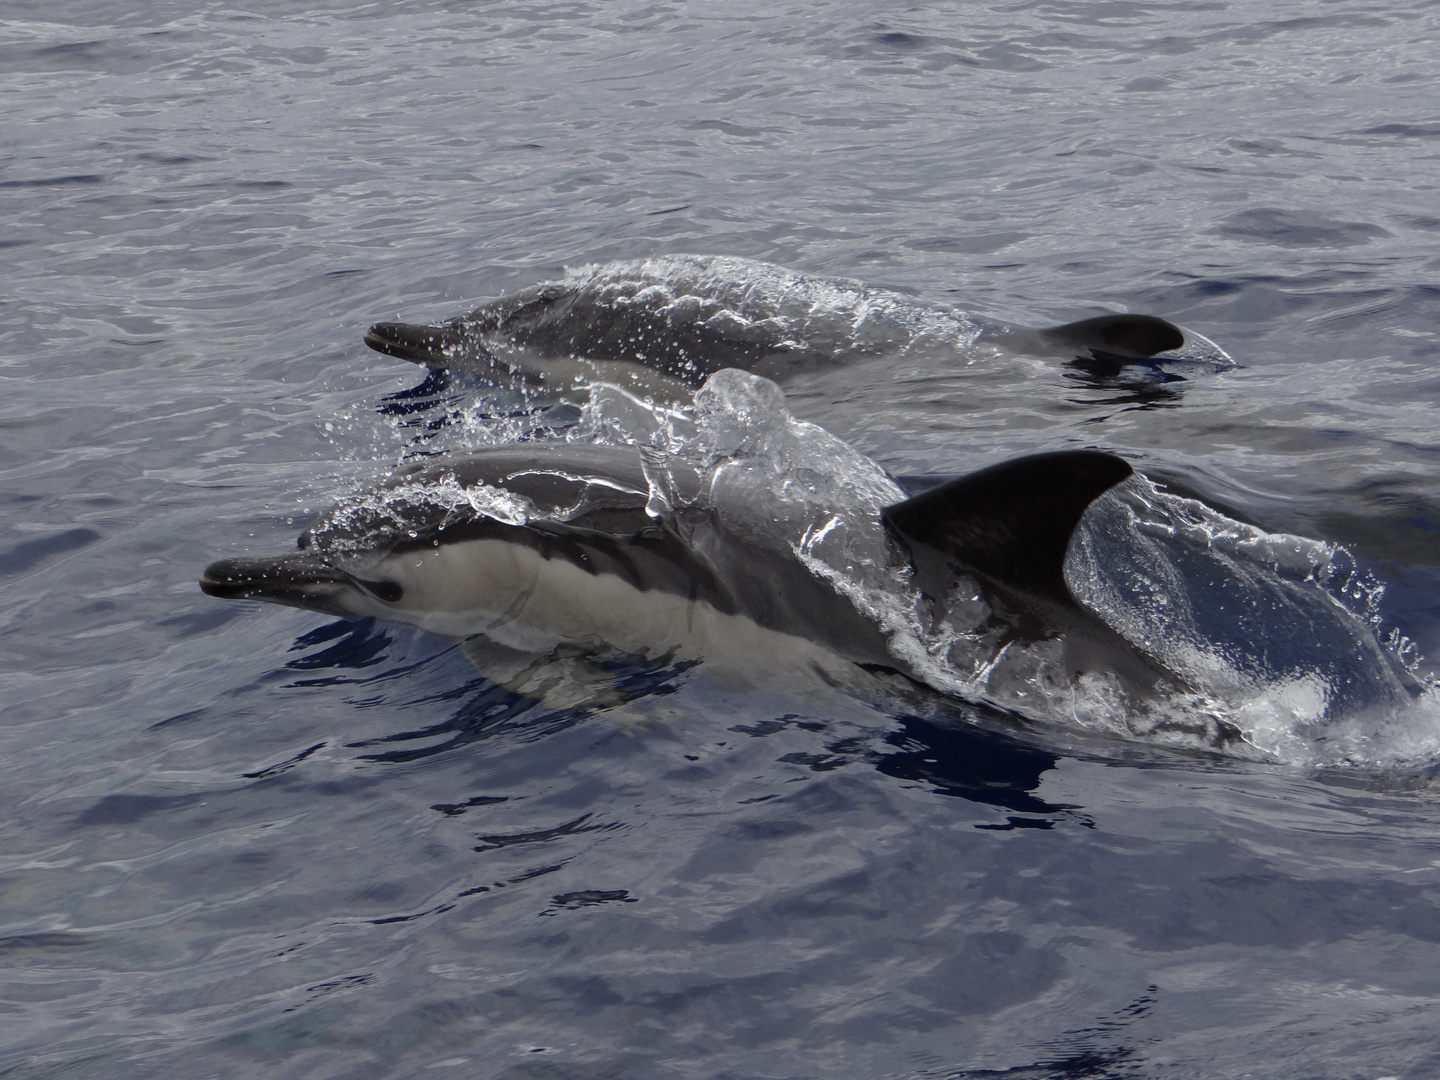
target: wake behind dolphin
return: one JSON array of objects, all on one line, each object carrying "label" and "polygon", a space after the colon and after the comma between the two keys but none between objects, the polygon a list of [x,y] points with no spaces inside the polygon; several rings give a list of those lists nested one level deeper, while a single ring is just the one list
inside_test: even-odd
[{"label": "wake behind dolphin", "polygon": [[1364,609],[1346,605],[1355,580],[1334,547],[1261,533],[1158,490],[1113,455],[1083,450],[1031,456],[908,497],[879,467],[825,431],[790,416],[774,383],[731,369],[711,377],[688,409],[664,409],[615,387],[598,386],[568,439],[512,444],[404,470],[379,488],[342,502],[303,533],[296,552],[267,558],[226,560],[207,568],[201,587],[218,597],[263,599],[349,617],[373,616],[411,623],[462,646],[484,673],[525,693],[540,665],[590,656],[592,678],[607,656],[711,660],[734,670],[896,671],[947,694],[1044,723],[1234,752],[1296,756],[1319,740],[1338,747],[1340,724],[1402,708],[1421,692],[1414,676],[1374,638]]},{"label": "wake behind dolphin", "polygon": [[531,286],[438,325],[378,323],[365,334],[366,343],[376,350],[434,368],[461,370],[493,379],[515,378],[561,389],[607,380],[659,399],[684,400],[714,372],[738,367],[783,383],[795,376],[862,360],[932,352],[966,364],[999,351],[1065,359],[1088,373],[1114,373],[1129,365],[1225,368],[1234,362],[1207,338],[1150,315],[1111,314],[1046,329],[1013,327],[845,279],[806,276],[771,264],[727,256],[676,255],[573,269],[563,280]]}]

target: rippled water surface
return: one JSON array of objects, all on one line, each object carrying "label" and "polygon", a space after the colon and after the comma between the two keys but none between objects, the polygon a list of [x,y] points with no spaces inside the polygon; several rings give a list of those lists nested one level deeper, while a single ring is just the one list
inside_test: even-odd
[{"label": "rippled water surface", "polygon": [[1034,326],[1118,310],[1159,314],[1215,340],[1239,365],[1162,381],[1050,361],[865,363],[796,380],[788,405],[903,478],[942,478],[1034,450],[1094,445],[1254,526],[1341,544],[1384,589],[1380,626],[1409,640],[1426,680],[1440,655],[1440,9],[1426,2],[876,4],[458,3],[205,6],[8,2],[0,28],[0,380],[0,577],[0,1071],[9,1076],[670,1078],[1426,1078],[1440,1075],[1440,725],[1422,709],[1391,718],[1326,765],[1193,751],[989,715],[921,690],[860,693],[800,674],[749,681],[687,663],[622,671],[630,702],[601,712],[545,707],[487,682],[455,648],[404,628],[202,596],[195,579],[212,559],[288,547],[310,516],[422,447],[445,410],[513,412],[515,397],[465,378],[406,397],[425,372],[361,344],[370,322],[438,320],[576,265],[686,251],[737,255],[892,289],[923,303]]}]

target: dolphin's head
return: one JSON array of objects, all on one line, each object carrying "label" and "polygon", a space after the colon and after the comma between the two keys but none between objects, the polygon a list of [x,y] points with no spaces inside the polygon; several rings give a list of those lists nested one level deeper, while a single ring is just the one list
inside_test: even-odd
[{"label": "dolphin's head", "polygon": [[[602,567],[618,574],[631,564],[625,538],[654,525],[646,510],[652,494],[637,448],[558,443],[537,447],[528,443],[489,448],[468,457],[406,468],[380,486],[341,500],[300,534],[297,550],[271,556],[223,559],[206,568],[199,582],[204,593],[221,598],[261,600],[348,618],[374,617],[410,624],[441,637],[457,639],[522,622],[536,582],[553,559],[574,564],[589,576]],[[675,480],[687,493],[698,486],[698,478],[687,474]]]},{"label": "dolphin's head", "polygon": [[412,625],[445,639],[458,640],[508,624],[523,612],[543,558],[527,529],[489,521],[476,521],[471,528],[452,526],[443,541],[437,536],[397,540],[390,533],[330,546],[316,543],[312,529],[301,535],[301,549],[268,557],[223,559],[207,567],[199,581],[202,591],[218,598],[260,600],[351,619],[372,617]]}]

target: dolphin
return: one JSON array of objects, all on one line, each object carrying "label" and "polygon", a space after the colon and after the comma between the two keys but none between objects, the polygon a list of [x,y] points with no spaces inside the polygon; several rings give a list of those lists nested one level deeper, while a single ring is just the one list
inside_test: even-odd
[{"label": "dolphin", "polygon": [[928,351],[982,355],[987,350],[1069,360],[1090,376],[1114,375],[1129,364],[1157,365],[1170,360],[1200,361],[1218,368],[1233,366],[1228,356],[1206,338],[1151,315],[1110,314],[1048,328],[1013,327],[846,279],[805,276],[772,264],[727,256],[675,255],[577,268],[562,280],[533,285],[439,324],[376,323],[365,334],[365,344],[383,353],[427,366],[565,389],[605,380],[660,399],[683,401],[715,371],[735,367],[778,381],[862,359]]},{"label": "dolphin", "polygon": [[[300,534],[296,550],[273,556],[229,558],[211,564],[199,579],[202,590],[213,597],[267,601],[348,618],[372,617],[409,624],[459,644],[483,674],[522,693],[543,660],[612,654],[672,660],[716,659],[743,670],[798,664],[831,671],[851,667],[923,678],[889,647],[887,628],[802,561],[794,547],[762,543],[706,495],[701,474],[680,459],[631,446],[539,441],[489,447],[459,459],[409,466],[373,490],[334,506]],[[1133,473],[1127,461],[1099,450],[1074,450],[1033,455],[988,468],[887,506],[874,523],[892,560],[938,608],[960,579],[982,582],[1003,635],[1068,639],[1077,668],[1102,662],[1144,686],[1164,677],[1079,605],[1066,584],[1063,567],[1072,535],[1090,503]]]}]

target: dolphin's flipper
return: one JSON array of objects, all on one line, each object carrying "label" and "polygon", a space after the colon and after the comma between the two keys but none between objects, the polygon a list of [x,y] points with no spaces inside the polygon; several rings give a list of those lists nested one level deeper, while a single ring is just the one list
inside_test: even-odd
[{"label": "dolphin's flipper", "polygon": [[1063,568],[1070,539],[1087,507],[1104,492],[1132,475],[1132,467],[1122,459],[1108,453],[1084,450],[1038,454],[997,465],[947,483],[881,511],[886,526],[909,547],[921,591],[938,598],[953,579],[951,563],[972,570],[1011,590],[1052,600],[1073,608],[1077,605],[1064,580]]},{"label": "dolphin's flipper", "polygon": [[559,710],[577,708],[591,710],[611,708],[630,699],[616,687],[616,676],[592,656],[572,648],[558,648],[549,655],[541,656],[508,647],[480,634],[460,642],[460,651],[483,676],[512,693],[539,701],[548,708]]}]

